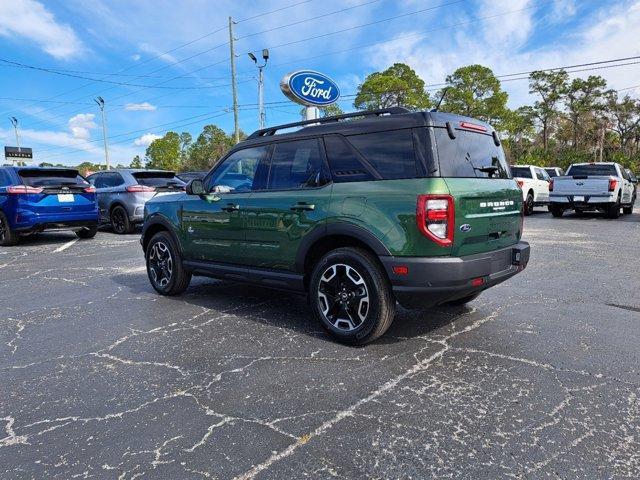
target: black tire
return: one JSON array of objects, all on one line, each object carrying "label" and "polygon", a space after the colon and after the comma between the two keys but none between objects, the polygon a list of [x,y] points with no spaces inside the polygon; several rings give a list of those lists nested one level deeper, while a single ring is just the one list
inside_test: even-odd
[{"label": "black tire", "polygon": [[178,295],[184,292],[188,288],[192,275],[184,269],[179,251],[170,234],[164,231],[156,234],[152,237],[148,245],[145,253],[147,273],[150,281],[153,287],[158,293],[168,296]]},{"label": "black tire", "polygon": [[19,240],[19,236],[10,228],[9,223],[5,215],[0,211],[0,246],[9,246],[16,245]]},{"label": "black tire", "polygon": [[619,218],[620,214],[621,204],[620,205],[620,200],[618,197],[618,201],[607,208],[606,213],[606,217],[611,219],[615,219]]},{"label": "black tire", "polygon": [[564,210],[561,206],[555,205],[550,205],[549,207],[549,211],[550,211],[553,217],[558,218],[562,217]]},{"label": "black tire", "polygon": [[95,237],[98,231],[98,229],[97,224],[96,226],[88,227],[82,229],[75,232],[77,236],[81,239],[90,239]]},{"label": "black tire", "polygon": [[634,206],[632,203],[631,205],[624,207],[623,208],[623,214],[628,215],[629,215],[633,213]]},{"label": "black tire", "polygon": [[309,298],[311,308],[323,327],[333,337],[343,343],[353,345],[362,345],[372,342],[384,334],[394,319],[396,302],[387,278],[377,259],[370,252],[356,248],[346,247],[334,250],[324,255],[314,268],[309,283]]},{"label": "black tire", "polygon": [[524,206],[524,214],[527,216],[532,214],[534,209],[534,196],[532,191],[529,191],[526,198]]},{"label": "black tire", "polygon": [[135,225],[130,221],[127,211],[121,205],[117,205],[111,210],[110,217],[110,222],[114,232],[117,234],[128,234],[132,233],[135,229]]},{"label": "black tire", "polygon": [[478,292],[471,294],[462,298],[448,302],[447,301],[446,305],[455,306],[461,306],[466,304],[478,298],[481,293],[482,292]]}]

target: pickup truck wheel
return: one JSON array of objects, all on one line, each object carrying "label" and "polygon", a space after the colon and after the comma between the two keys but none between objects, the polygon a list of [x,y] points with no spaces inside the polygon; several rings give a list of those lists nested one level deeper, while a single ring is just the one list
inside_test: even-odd
[{"label": "pickup truck wheel", "polygon": [[334,250],[326,254],[315,266],[312,273],[309,288],[309,298],[312,310],[322,325],[332,337],[343,343],[354,345],[363,345],[371,342],[383,335],[392,323],[395,313],[395,301],[388,281],[376,258],[368,252],[361,249],[347,247]]},{"label": "pickup truck wheel", "polygon": [[165,232],[160,232],[153,236],[148,245],[145,253],[146,261],[146,266],[149,279],[154,289],[160,294],[170,296],[181,294],[188,288],[192,275],[184,269],[180,255],[178,250],[169,234]]},{"label": "pickup truck wheel", "polygon": [[0,246],[10,246],[15,245],[19,242],[19,237],[16,233],[12,231],[10,227],[7,219],[5,215],[0,211]]},{"label": "pickup truck wheel", "polygon": [[110,216],[110,221],[113,229],[116,234],[128,234],[134,231],[135,227],[130,221],[128,214],[122,206],[118,205],[112,209]]},{"label": "pickup truck wheel", "polygon": [[528,216],[532,214],[533,213],[534,205],[534,197],[533,192],[529,191],[527,195],[527,196],[524,207],[524,214]]},{"label": "pickup truck wheel", "polygon": [[623,207],[623,214],[628,215],[633,213],[633,209],[634,207],[632,203],[630,206]]},{"label": "pickup truck wheel", "polygon": [[607,208],[606,215],[607,218],[616,219],[620,216],[620,210],[621,206],[620,203],[620,199],[618,199],[618,201],[614,204]]},{"label": "pickup truck wheel", "polygon": [[564,210],[561,206],[555,205],[550,205],[549,207],[549,211],[551,212],[553,217],[558,218],[562,217]]}]

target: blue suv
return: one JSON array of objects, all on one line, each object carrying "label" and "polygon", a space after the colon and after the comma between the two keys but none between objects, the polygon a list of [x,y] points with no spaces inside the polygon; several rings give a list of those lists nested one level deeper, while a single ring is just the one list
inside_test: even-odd
[{"label": "blue suv", "polygon": [[96,235],[98,226],[98,207],[94,188],[75,169],[58,168],[15,167],[0,167],[0,246],[15,245],[21,236],[37,233],[46,230],[72,230],[81,238],[91,238]]}]

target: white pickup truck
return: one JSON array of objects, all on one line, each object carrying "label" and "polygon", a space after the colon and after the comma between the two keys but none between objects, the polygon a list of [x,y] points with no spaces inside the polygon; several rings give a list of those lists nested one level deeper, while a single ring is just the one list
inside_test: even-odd
[{"label": "white pickup truck", "polygon": [[530,215],[533,211],[535,205],[547,205],[549,201],[549,183],[551,179],[545,169],[537,166],[527,165],[511,165],[512,177],[516,180],[518,185],[522,191],[524,204],[524,215]]},{"label": "white pickup truck", "polygon": [[632,214],[634,201],[634,187],[626,170],[617,163],[581,163],[571,165],[564,176],[553,178],[550,185],[550,204],[549,208],[554,217],[561,217],[565,210],[573,209],[579,214],[588,210],[595,210],[602,211],[610,218],[618,218],[621,207],[624,214]]}]

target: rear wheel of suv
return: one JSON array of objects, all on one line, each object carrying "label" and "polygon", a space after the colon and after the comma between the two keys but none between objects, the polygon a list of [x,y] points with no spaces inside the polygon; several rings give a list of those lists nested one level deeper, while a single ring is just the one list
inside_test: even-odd
[{"label": "rear wheel of suv", "polygon": [[563,208],[557,205],[550,205],[549,208],[550,213],[551,211],[552,216],[558,218],[563,216],[564,210]]},{"label": "rear wheel of suv", "polygon": [[534,207],[534,197],[533,192],[529,191],[527,195],[527,196],[524,207],[524,214],[526,215],[530,215],[533,213]]},{"label": "rear wheel of suv", "polygon": [[19,236],[14,232],[10,228],[8,221],[5,215],[0,211],[0,246],[11,246],[17,244],[19,240]]},{"label": "rear wheel of suv", "polygon": [[115,233],[120,234],[128,234],[133,232],[135,227],[130,220],[128,214],[123,206],[118,205],[112,209],[110,217],[110,221],[113,229]]},{"label": "rear wheel of suv", "polygon": [[97,233],[99,227],[95,226],[93,227],[87,227],[82,229],[75,232],[77,236],[81,239],[90,239],[95,237]]},{"label": "rear wheel of suv", "polygon": [[181,294],[186,290],[191,280],[191,274],[184,269],[180,255],[178,250],[170,235],[165,232],[160,232],[152,237],[147,247],[145,255],[146,259],[146,266],[149,279],[153,287],[158,293],[169,296]]},{"label": "rear wheel of suv", "polygon": [[363,345],[371,342],[383,335],[392,323],[395,313],[395,301],[388,281],[376,258],[368,252],[357,248],[346,247],[337,249],[326,254],[315,266],[311,276],[309,288],[309,297],[312,309],[322,325],[332,336],[341,342],[353,345]]}]

